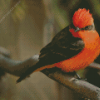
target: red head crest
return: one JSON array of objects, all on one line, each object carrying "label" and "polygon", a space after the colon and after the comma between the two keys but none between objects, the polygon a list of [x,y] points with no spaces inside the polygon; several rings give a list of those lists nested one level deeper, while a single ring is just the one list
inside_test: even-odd
[{"label": "red head crest", "polygon": [[89,25],[92,25],[93,23],[92,13],[91,15],[89,12],[89,10],[87,10],[84,8],[82,9],[78,9],[74,14],[72,20],[73,18],[73,23],[75,27],[83,28]]}]

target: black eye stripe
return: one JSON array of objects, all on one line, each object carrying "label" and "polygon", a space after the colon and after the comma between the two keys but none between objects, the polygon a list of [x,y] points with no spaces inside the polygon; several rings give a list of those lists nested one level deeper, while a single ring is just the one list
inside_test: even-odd
[{"label": "black eye stripe", "polygon": [[86,28],[81,28],[81,30],[94,30],[95,29],[94,24],[90,25],[85,27]]},{"label": "black eye stripe", "polygon": [[[94,24],[90,25],[85,27],[86,28],[82,28],[79,30],[95,30],[95,28]],[[70,24],[70,26],[68,27],[75,29],[77,28],[72,24],[74,23]]]}]

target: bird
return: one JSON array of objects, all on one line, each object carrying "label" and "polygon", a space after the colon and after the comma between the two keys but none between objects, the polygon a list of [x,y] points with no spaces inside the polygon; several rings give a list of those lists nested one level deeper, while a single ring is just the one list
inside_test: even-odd
[{"label": "bird", "polygon": [[26,70],[20,77],[17,81],[17,83],[20,82],[28,76],[34,72],[39,71],[46,69],[55,67],[59,68],[63,71],[67,73],[68,72],[75,72],[86,67],[95,60],[98,56],[100,52],[100,38],[98,33],[95,28],[94,21],[94,20],[91,13],[89,12],[89,8],[88,10],[84,8],[79,8],[73,15],[72,19],[72,23],[70,24],[62,30],[56,34],[50,43],[45,46],[45,47],[41,49],[39,56],[39,61],[34,65]]}]

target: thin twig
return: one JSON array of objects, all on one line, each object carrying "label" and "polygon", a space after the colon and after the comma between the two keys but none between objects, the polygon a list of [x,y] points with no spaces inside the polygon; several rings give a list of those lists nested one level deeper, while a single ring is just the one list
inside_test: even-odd
[{"label": "thin twig", "polygon": [[94,62],[90,64],[89,67],[100,70],[100,64]]}]

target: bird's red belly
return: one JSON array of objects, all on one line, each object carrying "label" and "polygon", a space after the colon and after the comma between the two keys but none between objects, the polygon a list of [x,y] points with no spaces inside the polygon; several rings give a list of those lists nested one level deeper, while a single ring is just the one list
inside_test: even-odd
[{"label": "bird's red belly", "polygon": [[95,60],[98,55],[99,55],[100,49],[99,43],[95,44],[95,47],[93,48],[92,49],[90,45],[90,48],[86,48],[86,47],[77,55],[69,59],[56,63],[54,65],[66,72],[72,72],[77,70],[82,69],[86,67]]}]

